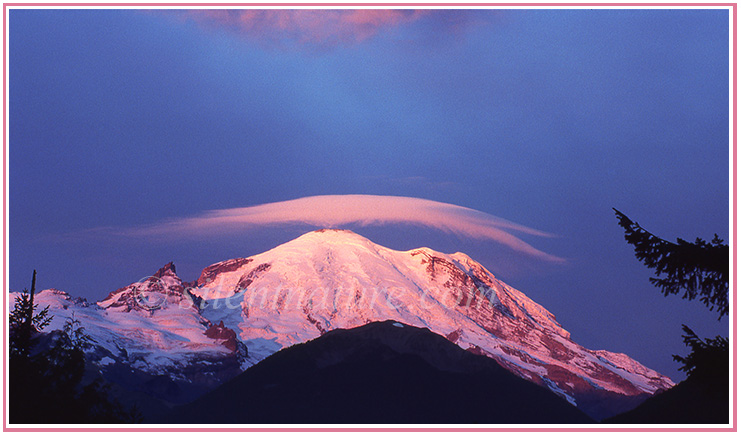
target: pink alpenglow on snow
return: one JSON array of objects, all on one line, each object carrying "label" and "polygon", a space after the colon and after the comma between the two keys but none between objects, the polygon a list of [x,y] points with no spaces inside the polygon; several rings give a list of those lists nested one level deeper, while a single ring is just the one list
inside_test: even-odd
[{"label": "pink alpenglow on snow", "polygon": [[193,217],[179,218],[145,227],[120,231],[127,236],[207,237],[222,234],[233,234],[253,227],[281,224],[307,224],[325,228],[335,228],[351,224],[363,226],[394,224],[406,224],[427,227],[466,237],[496,242],[518,252],[551,262],[565,262],[562,258],[543,252],[515,236],[513,232],[542,237],[553,237],[553,235],[508,221],[480,211],[456,205],[417,198],[392,196],[364,195],[325,195],[239,208],[214,210]]},{"label": "pink alpenglow on snow", "polygon": [[76,316],[95,343],[90,360],[103,369],[115,362],[153,376],[168,375],[182,381],[219,368],[202,388],[211,388],[285,347],[312,340],[334,329],[354,328],[376,321],[393,320],[403,324],[429,329],[464,349],[490,357],[512,373],[547,388],[598,420],[628,410],[649,396],[674,384],[669,378],[620,353],[588,349],[573,341],[569,332],[557,321],[553,313],[502,281],[475,260],[462,253],[445,254],[424,247],[406,251],[391,250],[348,230],[327,229],[310,232],[261,254],[226,260],[206,267],[196,281],[187,282],[178,277],[171,263],[152,276],[115,291],[97,304],[89,304],[60,291],[46,290],[36,296],[40,307],[49,306],[54,318],[49,330],[60,329],[67,317]]}]

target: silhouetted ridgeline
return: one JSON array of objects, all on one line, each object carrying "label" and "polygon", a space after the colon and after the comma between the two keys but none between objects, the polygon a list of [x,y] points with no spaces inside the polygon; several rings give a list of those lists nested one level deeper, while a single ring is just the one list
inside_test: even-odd
[{"label": "silhouetted ridgeline", "polygon": [[593,421],[581,411],[550,391],[513,375],[491,359],[468,352],[427,329],[417,328],[391,321],[372,323],[352,329],[337,329],[309,342],[292,346],[273,355],[193,403],[179,407],[166,421],[173,423],[295,423],[381,424],[446,423],[471,424],[498,423],[588,423]]}]

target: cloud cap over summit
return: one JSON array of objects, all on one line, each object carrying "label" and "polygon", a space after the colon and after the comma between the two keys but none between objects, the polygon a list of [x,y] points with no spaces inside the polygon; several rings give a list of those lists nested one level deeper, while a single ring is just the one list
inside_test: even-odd
[{"label": "cloud cap over summit", "polygon": [[513,250],[544,260],[555,262],[565,262],[562,258],[544,252],[532,246],[512,233],[521,233],[542,237],[554,237],[554,235],[505,220],[489,214],[465,207],[420,198],[372,195],[324,195],[238,208],[213,210],[192,217],[176,218],[148,226],[118,230],[112,229],[94,229],[128,236],[199,237],[237,233],[260,226],[295,224],[305,224],[326,228],[335,228],[351,224],[363,226],[405,224],[435,229],[465,237],[492,241],[504,245]]}]

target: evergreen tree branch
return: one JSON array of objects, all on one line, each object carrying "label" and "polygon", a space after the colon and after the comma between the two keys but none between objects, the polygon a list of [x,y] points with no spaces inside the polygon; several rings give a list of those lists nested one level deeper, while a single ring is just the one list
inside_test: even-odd
[{"label": "evergreen tree branch", "polygon": [[728,313],[729,246],[716,234],[710,243],[698,238],[692,243],[678,238],[676,243],[667,241],[652,234],[613,207],[619,225],[625,230],[625,240],[634,247],[636,257],[648,267],[654,269],[656,277],[649,278],[651,283],[660,288],[665,296],[671,294],[681,294],[682,298],[690,300],[697,298],[712,311],[717,311],[720,319]]}]

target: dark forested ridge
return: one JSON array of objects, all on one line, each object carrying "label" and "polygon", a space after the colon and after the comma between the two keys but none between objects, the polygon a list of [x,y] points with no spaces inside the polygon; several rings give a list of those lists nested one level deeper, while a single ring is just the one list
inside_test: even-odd
[{"label": "dark forested ridge", "polygon": [[168,419],[172,423],[274,423],[401,424],[424,423],[480,424],[493,423],[588,423],[593,421],[581,411],[550,391],[513,375],[489,358],[468,352],[429,330],[388,321],[372,323],[352,329],[337,329],[309,342],[292,346],[271,356],[215,390],[192,403],[178,408]]}]

